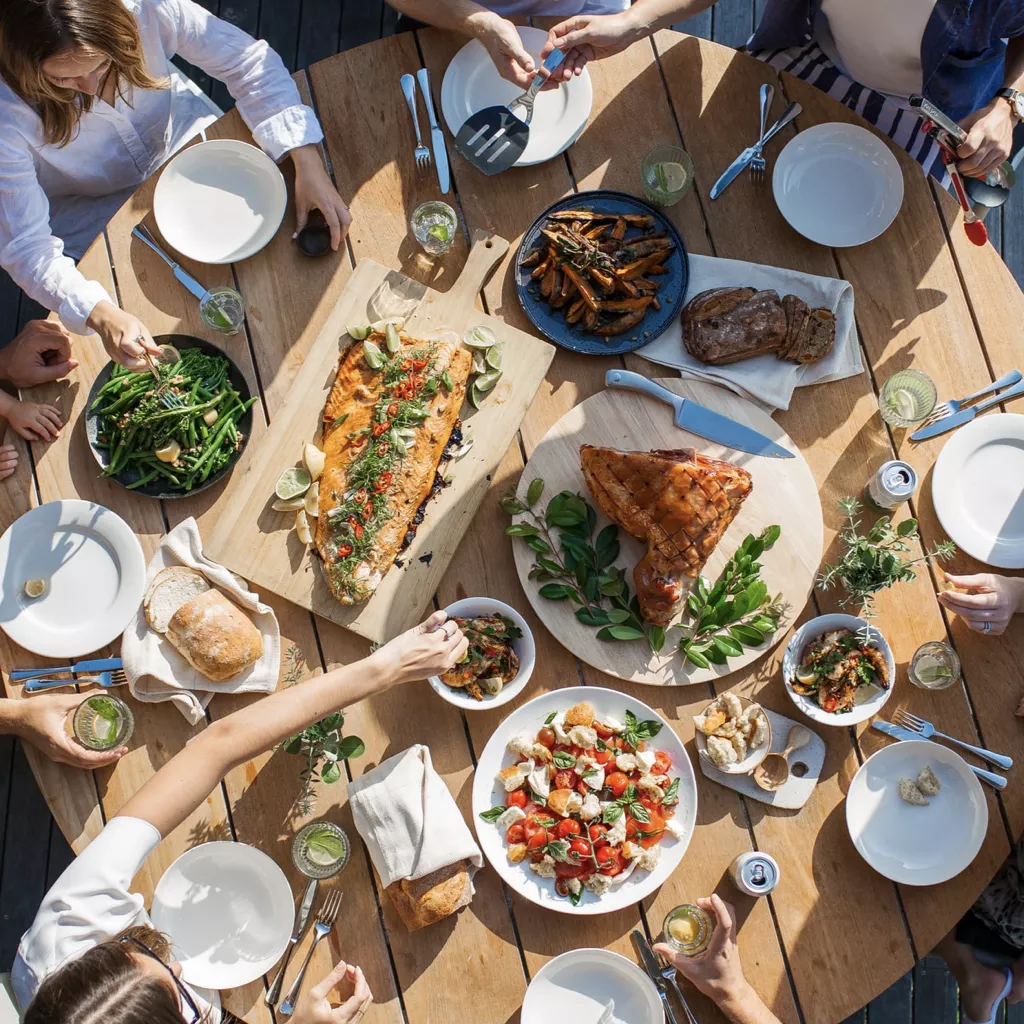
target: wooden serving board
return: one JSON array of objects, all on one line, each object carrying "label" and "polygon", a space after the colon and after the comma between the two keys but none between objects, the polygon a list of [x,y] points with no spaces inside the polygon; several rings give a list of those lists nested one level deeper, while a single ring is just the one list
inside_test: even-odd
[{"label": "wooden serving board", "polygon": [[[653,654],[645,641],[598,641],[595,628],[582,625],[573,614],[577,606],[568,601],[552,601],[539,596],[540,583],[527,578],[535,554],[518,538],[511,538],[520,582],[540,619],[563,646],[592,667],[625,680],[656,685],[683,685],[719,679],[755,661],[778,643],[806,604],[823,554],[823,520],[816,484],[810,469],[792,441],[770,417],[751,402],[714,385],[687,379],[658,379],[663,386],[761,432],[796,454],[794,459],[763,458],[732,451],[674,426],[671,407],[636,393],[615,389],[597,393],[569,412],[553,426],[534,451],[521,478],[517,496],[524,502],[529,482],[540,476],[546,483],[538,508],[563,489],[578,493],[596,507],[580,469],[579,448],[583,444],[638,451],[692,447],[710,457],[728,460],[750,472],[754,488],[702,572],[713,582],[745,536],[777,523],[782,529],[780,540],[761,557],[762,577],[771,595],[781,594],[786,611],[776,634],[760,647],[747,649],[724,665],[700,669],[685,664],[675,648],[680,633],[673,628],[661,654]],[[619,530],[620,552],[616,565],[624,568],[633,593],[632,570],[646,550],[646,544]],[[599,529],[608,523],[598,510]]]},{"label": "wooden serving board", "polygon": [[[255,589],[266,589],[374,641],[383,643],[421,620],[450,561],[487,490],[489,480],[509,446],[553,358],[554,347],[476,309],[476,299],[484,281],[509,248],[508,240],[477,230],[463,272],[447,293],[439,293],[367,258],[360,261],[302,365],[283,408],[276,413],[261,446],[260,456],[231,478],[222,506],[235,514],[221,517],[205,544],[205,552],[251,582]],[[404,331],[423,340],[445,329],[461,333],[470,326],[487,325],[504,344],[502,377],[478,411],[465,403],[462,412],[464,436],[473,442],[470,452],[451,466],[452,483],[428,503],[426,517],[415,538],[369,600],[357,606],[343,606],[334,599],[325,580],[318,554],[302,545],[293,529],[295,513],[278,513],[271,508],[276,480],[283,469],[300,463],[304,442],[319,441],[323,408],[334,381],[340,355],[352,344],[345,326],[376,321],[391,316],[407,316]]]}]

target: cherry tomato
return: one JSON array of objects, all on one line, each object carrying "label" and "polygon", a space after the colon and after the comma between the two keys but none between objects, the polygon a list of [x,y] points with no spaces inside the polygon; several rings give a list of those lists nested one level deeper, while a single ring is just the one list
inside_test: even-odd
[{"label": "cherry tomato", "polygon": [[602,840],[607,830],[603,824],[593,824],[589,826],[588,833],[591,841],[595,843]]},{"label": "cherry tomato", "polygon": [[528,799],[525,790],[519,789],[508,794],[506,798],[506,807],[516,806],[520,808],[525,808]]},{"label": "cherry tomato", "polygon": [[528,839],[540,832],[544,831],[543,827],[537,824],[534,818],[531,816],[525,819],[522,823],[525,835]]},{"label": "cherry tomato", "polygon": [[593,755],[598,764],[606,764],[610,762],[613,756],[612,752],[608,750],[598,751]]},{"label": "cherry tomato", "polygon": [[596,852],[596,860],[603,871],[605,865],[617,858],[617,851],[609,845],[600,848]]},{"label": "cherry tomato", "polygon": [[347,544],[343,544],[338,546],[337,555],[338,560],[341,560],[351,555],[353,549],[351,545]]},{"label": "cherry tomato", "polygon": [[389,417],[394,418],[398,414],[399,408],[397,401],[389,405],[386,411]]},{"label": "cherry tomato", "polygon": [[656,810],[650,812],[650,821],[639,826],[639,830],[650,834],[639,840],[640,845],[645,848],[649,848],[658,844],[664,836],[665,824],[665,818]]},{"label": "cherry tomato", "polygon": [[527,843],[528,850],[535,851],[547,845],[550,840],[549,833],[542,828],[528,836]]},{"label": "cherry tomato", "polygon": [[626,826],[626,834],[629,839],[634,839],[640,827],[638,823],[631,817],[627,819]]},{"label": "cherry tomato", "polygon": [[523,843],[525,839],[525,832],[522,823],[515,823],[509,827],[506,833],[506,840],[510,845]]},{"label": "cherry tomato", "polygon": [[616,799],[619,798],[629,785],[630,781],[627,775],[621,772],[617,771],[611,773],[606,777],[605,784],[609,788]]},{"label": "cherry tomato", "polygon": [[556,830],[559,838],[564,839],[574,836],[579,836],[582,830],[579,822],[570,818],[561,820],[558,825]]},{"label": "cherry tomato", "polygon": [[838,704],[838,698],[828,698],[822,706],[824,711],[831,713],[834,712]]},{"label": "cherry tomato", "polygon": [[527,817],[530,817],[536,814],[540,808],[536,803],[528,799],[527,803],[524,805],[523,810]]},{"label": "cherry tomato", "polygon": [[564,898],[568,897],[570,893],[568,885],[567,879],[559,876],[556,880],[554,888],[557,895]]},{"label": "cherry tomato", "polygon": [[560,878],[573,878],[578,877],[584,870],[584,865],[577,865],[558,862],[555,867],[556,875]]},{"label": "cherry tomato", "polygon": [[554,780],[554,788],[559,789],[572,789],[575,784],[575,773],[570,769],[564,769],[556,772]]},{"label": "cherry tomato", "polygon": [[597,733],[598,736],[603,740],[608,740],[614,735],[613,731],[606,726],[598,722],[594,722],[593,727]]},{"label": "cherry tomato", "polygon": [[553,747],[555,742],[555,734],[553,730],[547,727],[543,727],[538,734],[538,742],[549,749]]},{"label": "cherry tomato", "polygon": [[616,855],[616,859],[607,861],[607,863],[603,864],[600,869],[601,873],[606,875],[613,876],[617,875],[624,870],[624,860]]},{"label": "cherry tomato", "polygon": [[672,762],[668,754],[664,751],[657,751],[652,769],[652,773],[656,775],[664,775],[668,773],[671,767]]},{"label": "cherry tomato", "polygon": [[590,844],[586,841],[580,838],[575,838],[570,843],[570,851],[575,854],[580,858],[589,858],[590,854]]},{"label": "cherry tomato", "polygon": [[576,785],[576,789],[579,794],[585,798],[591,791],[587,784],[581,779]]}]

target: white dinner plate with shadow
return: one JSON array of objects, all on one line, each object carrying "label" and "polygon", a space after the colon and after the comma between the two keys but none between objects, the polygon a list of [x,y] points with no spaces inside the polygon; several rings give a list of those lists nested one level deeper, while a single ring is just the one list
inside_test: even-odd
[{"label": "white dinner plate with shadow", "polygon": [[664,1014],[658,993],[653,983],[639,967],[621,955],[604,949],[584,948],[563,953],[546,963],[531,981],[525,996],[521,1013],[521,1024],[552,1024],[553,1020],[576,1024],[601,1024],[613,1020],[628,1024],[663,1024]]},{"label": "white dinner plate with shadow", "polygon": [[[40,656],[56,658],[75,658],[99,649],[119,637],[134,616],[145,590],[145,560],[140,543],[128,524],[111,510],[95,503],[74,498],[41,504],[16,520],[0,538],[0,627],[16,644]],[[46,588],[41,597],[29,598],[24,591],[26,581],[42,579]]]},{"label": "white dinner plate with shadow", "polygon": [[[944,746],[921,739],[895,742],[877,751],[860,768],[851,783],[846,801],[847,826],[854,845],[866,862],[882,875],[898,883],[922,886],[939,884],[954,877],[970,865],[981,848],[988,826],[988,806],[980,783],[962,757]],[[930,764],[942,787],[926,806],[913,805],[903,800],[898,793],[900,778],[915,779],[924,767]]]},{"label": "white dinner plate with shadow", "polygon": [[169,245],[183,255],[202,263],[221,264],[242,260],[253,255],[270,242],[283,220],[288,200],[284,179],[276,164],[258,147],[235,140],[212,140],[183,149],[170,160],[161,173],[154,192],[153,209],[159,231]]},{"label": "white dinner plate with shadow", "polygon": [[813,126],[798,133],[784,148],[776,160],[773,175],[773,192],[780,212],[794,229],[811,240],[830,247],[845,247],[863,244],[875,238],[888,228],[900,210],[904,192],[902,171],[895,157],[884,142],[867,129],[854,125],[830,122]]},{"label": "white dinner plate with shadow", "polygon": [[[515,166],[530,166],[548,161],[569,148],[586,126],[592,108],[593,94],[589,73],[585,68],[581,75],[561,84],[558,88],[540,92],[536,98],[527,146]],[[504,106],[523,92],[522,88],[501,78],[483,44],[474,39],[461,48],[446,69],[441,88],[441,110],[453,137],[472,114],[491,106]],[[524,26],[517,29],[527,49],[539,67],[539,55],[548,34],[540,29]]]},{"label": "white dinner plate with shadow", "polygon": [[279,960],[290,939],[294,913],[293,894],[284,872],[268,855],[249,845],[228,841],[216,841],[197,846],[185,852],[171,864],[156,886],[150,915],[155,928],[171,937],[175,958],[181,963],[183,979],[196,987],[216,990],[235,988],[261,977]]},{"label": "white dinner plate with shadow", "polygon": [[1024,415],[993,413],[978,418],[954,432],[940,453],[933,470],[932,487],[933,504],[943,529],[956,544],[973,557],[991,566],[1012,569],[1024,568]]}]

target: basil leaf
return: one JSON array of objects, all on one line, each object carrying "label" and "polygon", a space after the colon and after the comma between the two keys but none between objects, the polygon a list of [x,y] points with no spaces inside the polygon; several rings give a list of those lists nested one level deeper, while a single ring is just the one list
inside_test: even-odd
[{"label": "basil leaf", "polygon": [[641,740],[651,739],[658,735],[662,728],[662,723],[656,720],[644,720],[637,725],[636,734]]},{"label": "basil leaf", "polygon": [[551,725],[557,716],[557,712],[551,712],[546,718],[544,722],[545,725]]},{"label": "basil leaf", "polygon": [[583,892],[582,884],[578,892],[574,892],[570,888],[568,898],[572,906],[578,906],[582,898]]},{"label": "basil leaf", "polygon": [[497,806],[479,814],[479,817],[483,820],[489,823],[495,823],[500,816],[505,812],[507,808],[503,806]]},{"label": "basil leaf", "polygon": [[576,757],[567,752],[561,751],[556,751],[553,755],[553,762],[557,768],[564,769],[570,769],[575,767],[577,763]]},{"label": "basil leaf", "polygon": [[618,802],[621,804],[628,804],[636,801],[638,797],[638,792],[634,784],[630,783],[623,793]]},{"label": "basil leaf", "polygon": [[666,790],[661,803],[666,806],[670,806],[678,803],[679,799],[678,793],[679,793],[680,778],[676,777],[671,783]]},{"label": "basil leaf", "polygon": [[548,853],[557,861],[565,862],[569,862],[569,843],[565,840],[553,840],[546,845],[545,850]]},{"label": "basil leaf", "polygon": [[612,825],[622,817],[623,809],[619,804],[615,803],[605,807],[602,816],[602,822],[608,825]]},{"label": "basil leaf", "polygon": [[640,823],[645,824],[650,822],[650,816],[646,807],[642,804],[638,802],[634,802],[629,805],[629,812],[632,818]]}]

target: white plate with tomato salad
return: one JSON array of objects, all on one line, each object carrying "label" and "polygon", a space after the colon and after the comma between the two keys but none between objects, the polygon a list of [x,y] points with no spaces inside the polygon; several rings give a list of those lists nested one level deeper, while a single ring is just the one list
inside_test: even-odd
[{"label": "white plate with tomato salad", "polygon": [[512,712],[491,736],[479,760],[473,787],[473,809],[480,845],[495,870],[513,890],[538,905],[564,913],[590,915],[612,912],[635,904],[659,887],[679,864],[691,839],[696,819],[697,797],[694,773],[682,743],[662,717],[650,707],[618,691],[594,687],[572,687],[545,693]]}]

